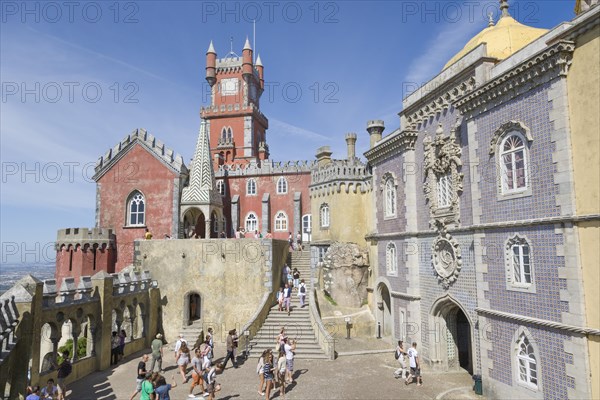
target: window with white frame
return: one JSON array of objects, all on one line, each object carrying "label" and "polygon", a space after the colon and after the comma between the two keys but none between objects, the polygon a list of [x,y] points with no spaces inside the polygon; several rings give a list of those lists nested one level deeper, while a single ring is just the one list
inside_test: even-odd
[{"label": "window with white frame", "polygon": [[288,229],[288,221],[287,216],[283,211],[279,211],[276,213],[275,220],[275,231],[287,231]]},{"label": "window with white frame", "polygon": [[322,204],[320,208],[320,227],[323,228],[328,228],[330,224],[330,212],[328,204]]},{"label": "window with white frame", "polygon": [[538,389],[538,365],[534,349],[525,333],[520,334],[517,344],[517,354],[516,354],[518,369],[518,378],[519,382],[533,389]]},{"label": "window with white frame", "polygon": [[146,208],[145,199],[142,193],[138,191],[134,191],[134,192],[130,194],[129,199],[127,203],[127,226],[145,226],[145,210]]},{"label": "window with white frame", "polygon": [[447,173],[438,177],[437,188],[438,202],[437,206],[440,208],[447,207],[451,206],[452,202],[452,183],[451,174]]},{"label": "window with white frame", "polygon": [[509,242],[512,277],[512,283],[517,286],[527,286],[532,284],[532,271],[529,242],[525,239],[515,235]]},{"label": "window with white frame", "polygon": [[251,212],[247,215],[245,222],[245,228],[246,232],[253,232],[257,230],[258,230],[258,219],[255,213]]},{"label": "window with white frame", "polygon": [[217,189],[220,195],[223,196],[225,195],[225,185],[223,180],[219,180],[216,182],[217,188]]},{"label": "window with white frame", "polygon": [[392,217],[396,215],[396,197],[397,199],[396,186],[393,177],[389,176],[385,181],[385,185],[384,189],[385,195],[385,202],[384,213],[385,217]]},{"label": "window with white frame", "polygon": [[285,177],[280,177],[277,182],[277,194],[286,194],[288,191],[288,183]]},{"label": "window with white frame", "polygon": [[536,293],[536,291],[533,250],[529,239],[521,234],[515,234],[506,240],[504,249],[505,253],[506,289],[531,293]]},{"label": "window with white frame", "polygon": [[256,195],[256,181],[254,178],[251,178],[247,180],[246,193],[248,195]]},{"label": "window with white frame", "polygon": [[526,190],[528,185],[527,170],[527,157],[524,137],[520,133],[514,132],[504,138],[500,145],[501,190],[503,194],[509,194],[513,192],[520,192]]},{"label": "window with white frame", "polygon": [[386,268],[387,274],[396,274],[397,272],[397,250],[395,244],[390,242],[386,247]]}]

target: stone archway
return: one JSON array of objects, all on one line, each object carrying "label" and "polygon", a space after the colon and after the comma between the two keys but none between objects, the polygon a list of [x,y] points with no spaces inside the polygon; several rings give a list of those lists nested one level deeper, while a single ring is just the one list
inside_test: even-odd
[{"label": "stone archway", "polygon": [[446,371],[455,371],[466,370],[469,374],[473,374],[473,362],[474,346],[472,338],[473,336],[473,325],[461,304],[451,296],[447,295],[435,301],[432,307],[429,319],[430,328],[429,339],[430,346],[429,351],[429,357],[434,367]]},{"label": "stone archway", "polygon": [[198,238],[206,238],[206,218],[204,214],[200,209],[196,208],[189,208],[184,215],[183,220],[184,238],[191,238],[194,234]]},{"label": "stone archway", "polygon": [[201,301],[201,297],[199,293],[195,291],[191,291],[184,294],[183,315],[183,326],[192,325],[196,321],[200,321],[202,314]]},{"label": "stone archway", "polygon": [[381,336],[385,337],[393,334],[392,330],[393,324],[392,316],[391,312],[392,308],[391,303],[391,297],[390,292],[388,287],[384,282],[380,282],[377,287],[377,321],[381,326]]}]

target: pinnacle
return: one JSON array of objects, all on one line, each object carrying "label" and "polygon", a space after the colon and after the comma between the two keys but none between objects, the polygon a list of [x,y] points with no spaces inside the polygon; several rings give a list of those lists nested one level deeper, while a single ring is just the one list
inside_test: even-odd
[{"label": "pinnacle", "polygon": [[213,42],[211,39],[209,47],[207,51],[207,54],[210,53],[216,54],[216,52],[214,48]]},{"label": "pinnacle", "polygon": [[260,56],[260,54],[258,54],[255,65],[258,66],[263,66]]},{"label": "pinnacle", "polygon": [[247,36],[246,40],[243,50],[252,50],[248,37]]}]

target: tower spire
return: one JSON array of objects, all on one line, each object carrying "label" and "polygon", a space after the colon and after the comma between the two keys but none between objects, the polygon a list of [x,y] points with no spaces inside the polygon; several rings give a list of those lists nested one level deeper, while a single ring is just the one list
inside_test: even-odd
[{"label": "tower spire", "polygon": [[509,12],[508,11],[509,6],[507,0],[499,0],[500,4],[501,15],[501,19],[503,17],[510,16]]}]

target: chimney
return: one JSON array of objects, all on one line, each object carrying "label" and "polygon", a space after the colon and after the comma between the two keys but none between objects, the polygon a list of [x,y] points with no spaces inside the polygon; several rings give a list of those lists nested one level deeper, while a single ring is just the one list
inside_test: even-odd
[{"label": "chimney", "polygon": [[370,136],[370,148],[374,147],[376,143],[382,139],[382,134],[385,128],[383,120],[372,120],[367,122],[367,130]]},{"label": "chimney", "polygon": [[355,154],[356,147],[355,147],[357,139],[357,134],[355,133],[347,133],[345,137],[346,142],[347,146],[347,159],[350,161],[354,161],[356,157],[356,152]]},{"label": "chimney", "polygon": [[324,166],[330,163],[331,161],[331,155],[332,153],[330,149],[330,146],[323,146],[319,148],[318,148],[316,153],[317,163],[319,167]]}]

